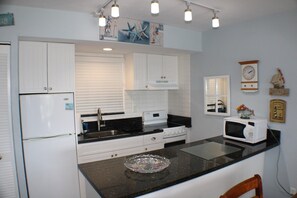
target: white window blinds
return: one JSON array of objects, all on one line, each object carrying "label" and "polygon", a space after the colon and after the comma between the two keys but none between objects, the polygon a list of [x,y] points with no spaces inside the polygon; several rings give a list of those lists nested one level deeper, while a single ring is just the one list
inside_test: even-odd
[{"label": "white window blinds", "polygon": [[88,54],[81,54],[76,56],[76,91],[75,95],[76,101],[76,109],[78,113],[83,114],[95,114],[100,106],[102,113],[120,112],[124,112],[123,87],[123,63],[124,61],[123,56],[108,56],[110,57]]},{"label": "white window blinds", "polygon": [[16,182],[14,154],[13,147],[13,140],[11,128],[10,116],[11,116],[10,112],[9,93],[10,95],[9,86],[9,80],[8,75],[9,77],[10,59],[10,45],[4,45],[0,44],[0,92],[1,90],[0,99],[0,197],[11,198],[16,198],[18,195],[17,183]]}]

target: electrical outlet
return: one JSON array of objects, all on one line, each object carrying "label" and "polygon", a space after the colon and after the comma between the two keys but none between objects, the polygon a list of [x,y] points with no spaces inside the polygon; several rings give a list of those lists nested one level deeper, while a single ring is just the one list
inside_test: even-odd
[{"label": "electrical outlet", "polygon": [[291,195],[295,195],[296,193],[296,188],[292,187],[290,187],[290,193]]}]

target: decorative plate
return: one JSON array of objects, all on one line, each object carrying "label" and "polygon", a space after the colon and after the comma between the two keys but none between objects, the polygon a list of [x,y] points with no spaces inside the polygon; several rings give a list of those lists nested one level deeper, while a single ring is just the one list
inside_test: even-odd
[{"label": "decorative plate", "polygon": [[137,155],[129,158],[125,161],[124,165],[129,169],[135,172],[142,173],[154,173],[162,171],[170,165],[170,161],[167,158],[156,155],[145,154],[143,155]]}]

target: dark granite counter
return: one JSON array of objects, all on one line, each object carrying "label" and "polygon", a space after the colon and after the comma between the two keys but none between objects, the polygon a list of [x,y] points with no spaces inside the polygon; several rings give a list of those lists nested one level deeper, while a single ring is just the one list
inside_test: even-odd
[{"label": "dark granite counter", "polygon": [[[109,136],[98,138],[87,138],[83,135],[78,135],[77,140],[78,140],[78,144],[94,142],[110,140],[115,139],[127,138],[135,136],[146,135],[158,133],[163,132],[163,130],[145,131],[142,130],[138,132],[130,132],[124,133],[120,135],[116,136]],[[99,131],[98,133],[100,133]]]},{"label": "dark granite counter", "polygon": [[[275,137],[277,137],[277,141],[269,132],[267,140],[253,145],[236,141],[226,139],[221,136],[211,138],[195,142],[163,149],[150,152],[148,153],[167,157],[171,162],[169,167],[159,173],[147,174],[136,173],[129,170],[123,165],[127,157],[122,157],[114,159],[81,164],[79,165],[79,169],[101,197],[111,198],[112,197],[133,197],[142,195],[172,186],[180,183],[209,173],[251,157],[268,150],[279,145],[280,135],[280,131],[273,131]],[[203,144],[209,142],[214,142],[229,146],[236,147],[238,151],[209,160],[204,159],[180,150],[181,149]]]},{"label": "dark granite counter", "polygon": [[98,131],[98,125],[97,121],[88,122],[84,123],[87,124],[82,128],[86,127],[89,132],[94,132],[98,133],[110,130],[116,130],[121,131],[121,135],[113,135],[101,137],[95,137],[91,138],[86,136],[82,134],[79,134],[77,139],[79,144],[92,142],[109,140],[114,139],[124,138],[136,136],[145,135],[156,133],[163,132],[163,128],[168,128],[172,127],[181,126],[191,127],[191,118],[172,115],[168,115],[168,119],[166,124],[155,125],[150,127],[151,126],[143,126],[141,117],[130,118],[111,120],[104,121],[104,127],[101,127],[101,131]]}]

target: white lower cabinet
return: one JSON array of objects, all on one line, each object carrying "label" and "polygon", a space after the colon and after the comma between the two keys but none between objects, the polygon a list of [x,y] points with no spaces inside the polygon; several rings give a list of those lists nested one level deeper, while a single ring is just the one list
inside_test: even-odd
[{"label": "white lower cabinet", "polygon": [[137,136],[133,137],[125,138],[110,140],[94,142],[90,143],[78,144],[78,163],[84,163],[108,159],[116,157],[119,157],[131,154],[137,153],[142,151],[141,147],[143,146],[143,136]]},{"label": "white lower cabinet", "polygon": [[143,136],[144,152],[155,150],[161,149],[164,148],[164,142],[163,135],[164,137],[163,133],[155,133],[157,134],[152,134]]},{"label": "white lower cabinet", "polygon": [[[131,155],[150,151],[164,148],[163,132],[159,133],[151,134],[147,135],[130,137],[118,139],[102,141],[95,142],[89,143],[79,144],[77,149],[78,153],[78,164],[85,163],[103,160]],[[79,175],[80,184],[81,198],[96,198],[100,197],[81,173]]]}]

